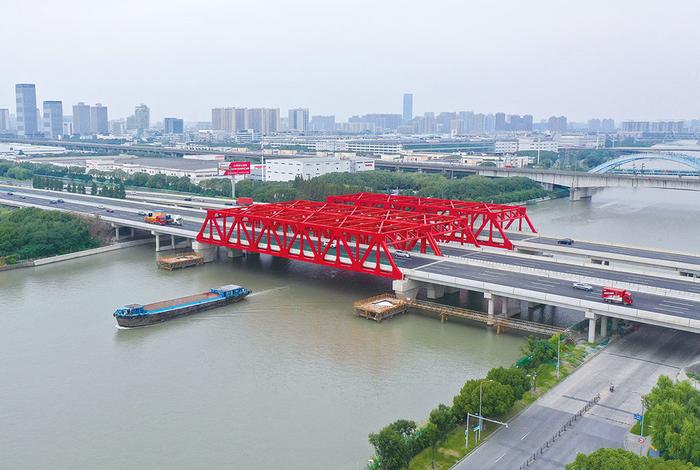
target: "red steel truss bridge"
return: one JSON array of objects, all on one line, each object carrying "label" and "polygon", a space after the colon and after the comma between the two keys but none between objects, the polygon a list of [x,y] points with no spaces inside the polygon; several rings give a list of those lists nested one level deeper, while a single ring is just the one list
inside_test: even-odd
[{"label": "red steel truss bridge", "polygon": [[[488,203],[408,196],[370,193],[358,193],[354,194],[329,196],[328,202],[359,206],[376,207],[414,212],[457,216],[465,219],[471,233],[478,241],[473,244],[509,249],[513,249],[513,244],[508,238],[506,230],[515,230],[522,231],[525,227],[535,234],[536,231],[526,212],[526,207],[515,205],[492,204]],[[464,243],[470,243],[465,239]]]},{"label": "red steel truss bridge", "polygon": [[[456,206],[452,211],[433,209],[428,205],[429,199],[417,198],[416,206],[386,207],[381,204],[369,203],[368,193],[340,196],[340,201],[316,202],[303,200],[221,209],[210,209],[197,236],[198,242],[292,259],[343,269],[397,279],[404,278],[391,253],[395,250],[413,250],[442,256],[438,242],[456,242],[478,246],[485,243],[476,239],[479,234],[472,229],[473,220],[458,201],[450,201]],[[499,232],[505,238],[504,228],[498,223],[505,219],[509,227],[514,220],[491,216],[491,225],[498,224]],[[522,207],[522,213],[530,227],[532,226]],[[508,246],[494,241],[491,246]],[[466,203],[482,207],[482,203]],[[378,197],[395,198],[377,194]]]}]

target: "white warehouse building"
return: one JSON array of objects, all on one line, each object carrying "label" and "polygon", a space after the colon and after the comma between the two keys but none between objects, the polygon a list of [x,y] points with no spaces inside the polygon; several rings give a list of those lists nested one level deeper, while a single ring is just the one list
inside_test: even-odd
[{"label": "white warehouse building", "polygon": [[281,182],[292,181],[298,177],[309,179],[329,173],[366,171],[375,170],[374,159],[357,157],[345,159],[333,158],[288,158],[266,159],[264,167],[260,165],[252,165],[250,179],[260,181],[274,181]]}]

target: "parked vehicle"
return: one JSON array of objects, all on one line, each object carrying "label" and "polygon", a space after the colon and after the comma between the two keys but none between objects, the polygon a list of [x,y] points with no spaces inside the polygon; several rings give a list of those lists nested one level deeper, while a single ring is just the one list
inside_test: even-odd
[{"label": "parked vehicle", "polygon": [[574,240],[570,238],[563,238],[565,239],[561,239],[557,240],[557,244],[564,245],[569,245],[569,246],[574,244]]},{"label": "parked vehicle", "polygon": [[602,298],[604,302],[611,303],[626,305],[633,305],[633,300],[632,293],[624,289],[612,287],[604,287],[602,291]]},{"label": "parked vehicle", "polygon": [[571,286],[575,289],[591,292],[594,288],[589,284],[584,283],[580,282],[574,282]]},{"label": "parked vehicle", "polygon": [[182,225],[182,216],[169,214],[163,211],[148,212],[144,218],[144,222],[159,225]]},{"label": "parked vehicle", "polygon": [[411,258],[411,254],[406,251],[402,250],[396,250],[394,253],[394,255],[402,258]]}]

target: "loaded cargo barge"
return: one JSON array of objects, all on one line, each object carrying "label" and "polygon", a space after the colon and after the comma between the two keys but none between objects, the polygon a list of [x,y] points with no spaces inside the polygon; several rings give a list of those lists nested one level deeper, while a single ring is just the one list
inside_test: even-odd
[{"label": "loaded cargo barge", "polygon": [[213,288],[206,292],[185,297],[147,304],[132,304],[117,309],[113,315],[116,319],[119,326],[124,327],[135,327],[146,326],[217,307],[242,300],[251,292],[247,288],[235,285],[227,285],[217,288]]}]

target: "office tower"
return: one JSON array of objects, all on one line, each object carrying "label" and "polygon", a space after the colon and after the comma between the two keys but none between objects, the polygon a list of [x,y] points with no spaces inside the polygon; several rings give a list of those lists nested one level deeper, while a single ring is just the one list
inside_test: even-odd
[{"label": "office tower", "polygon": [[402,118],[404,122],[412,121],[413,117],[413,93],[405,93],[403,96],[403,109]]},{"label": "office tower", "polygon": [[90,106],[85,104],[84,102],[79,102],[78,104],[73,106],[73,134],[83,136],[91,134],[91,115]]},{"label": "office tower", "polygon": [[164,128],[164,134],[183,134],[184,128],[184,124],[183,119],[175,118],[164,118],[163,122]]},{"label": "office tower", "polygon": [[92,134],[96,134],[103,135],[109,134],[109,128],[108,113],[107,108],[99,103],[94,106],[90,107],[90,129]]},{"label": "office tower", "polygon": [[567,120],[566,116],[551,116],[548,120],[548,129],[550,132],[565,133],[568,127]]},{"label": "office tower", "polygon": [[336,127],[335,116],[331,115],[332,116],[312,116],[309,126],[311,131],[324,132],[334,132]]},{"label": "office tower", "polygon": [[135,130],[142,131],[150,128],[150,109],[145,104],[141,104],[135,107],[134,116],[135,120],[134,121]]},{"label": "office tower", "polygon": [[500,112],[495,114],[495,126],[494,130],[497,132],[499,131],[503,131],[507,130],[506,125],[506,120],[505,113]]},{"label": "office tower", "polygon": [[0,109],[0,132],[8,132],[10,129],[10,120],[9,109],[5,108],[1,108],[3,109]]},{"label": "office tower", "polygon": [[21,136],[29,136],[37,134],[38,129],[37,125],[36,98],[36,90],[34,84],[16,84],[15,90],[16,92],[16,108],[17,130],[17,134]]},{"label": "office tower", "polygon": [[288,110],[288,127],[290,131],[298,131],[303,132],[308,130],[309,124],[309,112],[308,108],[296,108]]},{"label": "office tower", "polygon": [[62,101],[43,101],[43,131],[45,136],[51,138],[56,138],[63,135],[63,116]]}]

